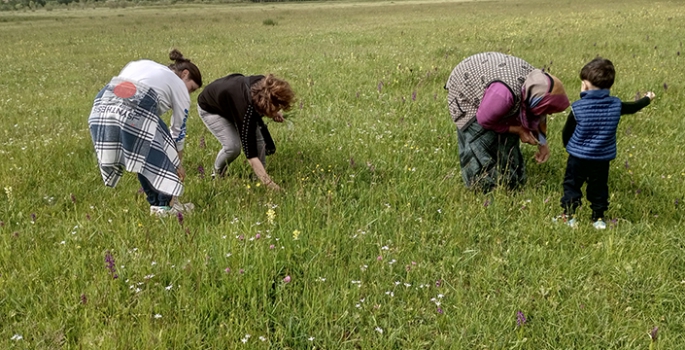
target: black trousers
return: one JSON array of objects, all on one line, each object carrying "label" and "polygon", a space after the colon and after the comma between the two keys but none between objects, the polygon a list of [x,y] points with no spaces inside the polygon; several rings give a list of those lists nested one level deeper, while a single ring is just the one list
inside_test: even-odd
[{"label": "black trousers", "polygon": [[566,215],[573,215],[582,202],[582,194],[581,187],[587,181],[586,196],[587,200],[591,203],[591,208],[593,212],[592,217],[593,221],[602,218],[609,205],[608,177],[610,161],[585,160],[569,155],[566,168],[563,184],[564,194],[561,200],[561,205]]}]

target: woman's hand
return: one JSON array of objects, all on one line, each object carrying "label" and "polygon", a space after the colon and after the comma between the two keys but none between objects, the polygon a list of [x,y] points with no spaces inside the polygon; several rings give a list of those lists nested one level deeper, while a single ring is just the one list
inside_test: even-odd
[{"label": "woman's hand", "polygon": [[538,148],[538,152],[536,152],[535,156],[535,160],[536,160],[538,164],[544,163],[548,160],[550,156],[550,151],[549,146],[550,145],[547,144],[543,145],[539,145]]},{"label": "woman's hand", "polygon": [[518,134],[520,138],[521,142],[533,145],[537,145],[538,143],[537,139],[535,137],[532,133],[532,132],[526,129],[521,126],[510,126],[509,128],[509,132],[514,134]]},{"label": "woman's hand", "polygon": [[253,158],[249,158],[248,161],[257,176],[260,180],[268,189],[276,191],[280,191],[281,189],[269,176],[266,172],[263,165],[257,156]]},{"label": "woman's hand", "polygon": [[183,166],[181,165],[179,165],[177,169],[177,173],[179,177],[179,178],[182,182],[185,180],[186,176],[186,172]]},{"label": "woman's hand", "polygon": [[272,181],[268,183],[267,182],[266,187],[269,189],[274,191],[279,192],[282,190],[280,186],[279,186],[274,182]]},{"label": "woman's hand", "polygon": [[282,111],[279,111],[272,119],[276,122],[280,123],[284,121],[284,119]]}]

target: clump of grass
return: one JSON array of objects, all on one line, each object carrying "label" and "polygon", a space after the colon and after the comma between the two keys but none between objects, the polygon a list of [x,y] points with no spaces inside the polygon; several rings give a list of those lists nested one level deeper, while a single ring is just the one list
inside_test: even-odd
[{"label": "clump of grass", "polygon": [[263,25],[267,25],[274,26],[278,23],[274,21],[275,20],[268,18],[270,19],[266,19],[263,21]]}]

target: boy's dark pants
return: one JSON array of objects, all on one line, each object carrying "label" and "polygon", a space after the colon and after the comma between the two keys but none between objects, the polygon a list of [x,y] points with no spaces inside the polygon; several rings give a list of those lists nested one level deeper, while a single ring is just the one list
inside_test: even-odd
[{"label": "boy's dark pants", "polygon": [[608,178],[610,161],[585,160],[569,155],[563,183],[564,194],[561,200],[561,205],[564,209],[564,213],[568,215],[573,215],[576,209],[581,205],[582,197],[581,186],[587,181],[586,196],[587,200],[591,203],[591,208],[593,211],[592,220],[595,221],[603,217],[609,205],[608,199],[609,195],[608,186]]}]

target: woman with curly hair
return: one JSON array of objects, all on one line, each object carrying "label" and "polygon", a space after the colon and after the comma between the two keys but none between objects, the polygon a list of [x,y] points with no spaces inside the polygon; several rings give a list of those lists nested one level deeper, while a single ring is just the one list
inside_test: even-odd
[{"label": "woman with curly hair", "polygon": [[281,189],[270,177],[265,170],[265,156],[276,151],[272,143],[267,144],[270,136],[264,134],[266,130],[262,117],[265,116],[277,122],[284,122],[282,111],[290,109],[295,96],[288,82],[270,74],[266,76],[246,76],[236,73],[218,79],[207,85],[198,97],[198,112],[205,125],[218,140],[222,146],[215,159],[213,177],[223,177],[229,164],[238,157],[242,149],[250,165],[261,182],[269,188],[275,190]]}]

